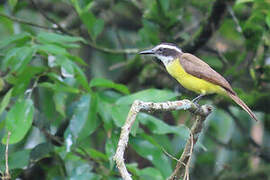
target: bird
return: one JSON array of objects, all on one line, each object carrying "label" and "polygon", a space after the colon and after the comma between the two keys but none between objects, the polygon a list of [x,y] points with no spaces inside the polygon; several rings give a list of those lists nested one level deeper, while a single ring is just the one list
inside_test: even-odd
[{"label": "bird", "polygon": [[249,107],[239,98],[237,94],[232,88],[228,81],[221,75],[213,69],[205,62],[199,58],[192,54],[183,52],[176,44],[170,43],[162,43],[150,49],[139,52],[140,55],[148,55],[152,56],[161,61],[164,65],[168,73],[174,78],[185,88],[189,90],[199,94],[196,98],[192,100],[195,104],[204,96],[208,94],[219,94],[230,98],[244,110],[250,115],[250,117],[256,121],[259,121],[255,115]]}]

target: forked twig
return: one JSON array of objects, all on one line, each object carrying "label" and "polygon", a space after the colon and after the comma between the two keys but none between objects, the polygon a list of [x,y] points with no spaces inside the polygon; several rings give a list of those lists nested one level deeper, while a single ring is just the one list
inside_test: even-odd
[{"label": "forked twig", "polygon": [[136,119],[137,114],[142,111],[166,111],[179,110],[183,109],[184,110],[188,110],[192,112],[196,115],[196,120],[191,129],[191,134],[187,142],[183,153],[181,157],[177,162],[176,168],[172,174],[168,179],[174,179],[185,176],[184,174],[188,168],[191,155],[193,151],[193,147],[196,143],[199,135],[202,129],[202,125],[207,116],[211,113],[212,109],[210,105],[204,105],[200,107],[197,106],[188,100],[172,101],[162,103],[144,102],[136,99],[132,105],[127,117],[125,124],[122,128],[116,152],[114,159],[119,170],[121,177],[125,180],[132,180],[131,176],[127,170],[124,160],[124,155],[125,149],[128,143],[129,138],[129,134],[131,130],[132,126]]},{"label": "forked twig", "polygon": [[[175,180],[180,178],[183,177],[187,179],[189,178],[189,170],[188,170],[191,159],[192,153],[195,145],[201,132],[203,128],[203,123],[206,118],[211,112],[212,110],[210,106],[205,105],[200,108],[204,113],[198,114],[197,113],[196,118],[194,124],[193,124],[191,129],[190,136],[186,144],[183,152],[176,166],[174,171],[168,179],[169,180]],[[183,166],[183,164],[186,164],[186,166]]]}]

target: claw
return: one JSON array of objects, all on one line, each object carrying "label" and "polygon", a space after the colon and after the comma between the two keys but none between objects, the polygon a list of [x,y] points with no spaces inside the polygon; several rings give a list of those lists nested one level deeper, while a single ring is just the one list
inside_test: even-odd
[{"label": "claw", "polygon": [[206,95],[204,94],[200,94],[200,95],[193,99],[192,102],[196,105],[198,105],[198,101],[204,96]]}]

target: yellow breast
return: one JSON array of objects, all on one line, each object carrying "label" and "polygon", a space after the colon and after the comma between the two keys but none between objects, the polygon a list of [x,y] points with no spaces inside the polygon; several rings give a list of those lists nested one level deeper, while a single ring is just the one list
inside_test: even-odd
[{"label": "yellow breast", "polygon": [[179,59],[176,59],[176,60],[166,66],[166,68],[169,74],[175,78],[181,85],[187,89],[195,92],[199,94],[211,94],[213,93],[224,94],[225,90],[221,87],[205,80],[198,78],[185,72],[179,61]]}]

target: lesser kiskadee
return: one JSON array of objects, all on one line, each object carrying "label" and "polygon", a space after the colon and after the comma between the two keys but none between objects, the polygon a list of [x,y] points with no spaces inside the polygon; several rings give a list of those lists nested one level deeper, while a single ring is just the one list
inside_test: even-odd
[{"label": "lesser kiskadee", "polygon": [[245,103],[239,98],[225,78],[224,78],[218,73],[214,70],[206,63],[202,60],[195,56],[191,54],[182,52],[182,50],[175,45],[170,43],[163,43],[151,49],[140,52],[140,54],[149,55],[153,56],[162,61],[165,66],[168,73],[178,81],[181,85],[187,89],[195,92],[201,95],[194,99],[198,100],[203,96],[207,94],[211,94],[215,93],[227,96],[233,100],[249,114],[253,119],[257,121],[257,117],[255,115]]}]

